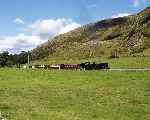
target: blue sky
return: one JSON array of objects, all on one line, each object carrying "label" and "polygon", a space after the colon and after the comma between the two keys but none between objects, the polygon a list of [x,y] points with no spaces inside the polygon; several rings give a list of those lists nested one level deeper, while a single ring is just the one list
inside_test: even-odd
[{"label": "blue sky", "polygon": [[[40,44],[48,39],[48,37],[52,37],[61,33],[64,33],[75,28],[79,27],[84,24],[107,18],[122,16],[136,13],[149,6],[150,6],[150,0],[0,0],[0,24],[1,28],[0,33],[0,50],[10,49],[14,52],[22,50],[27,50],[31,49],[37,45]],[[35,40],[30,43],[31,39],[38,39],[37,41]],[[34,41],[37,43],[34,45]],[[10,45],[7,45],[8,41]]]}]

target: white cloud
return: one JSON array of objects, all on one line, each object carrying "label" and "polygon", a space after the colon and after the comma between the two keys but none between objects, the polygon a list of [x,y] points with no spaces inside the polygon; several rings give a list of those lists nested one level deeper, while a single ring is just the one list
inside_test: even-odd
[{"label": "white cloud", "polygon": [[134,7],[138,7],[143,3],[145,3],[149,0],[132,0],[133,1],[133,5]]},{"label": "white cloud", "polygon": [[77,23],[72,21],[73,20],[67,19],[61,18],[63,19],[58,19],[54,20],[52,19],[42,20],[38,20],[33,23],[29,25],[28,24],[27,30],[31,32],[34,35],[40,36],[41,38],[45,37],[43,38],[48,37],[53,37],[59,34],[65,33],[70,31],[81,26],[81,25]]},{"label": "white cloud", "polygon": [[17,17],[14,21],[14,23],[19,24],[25,24],[25,23],[22,19],[18,17],[18,19]]},{"label": "white cloud", "polygon": [[140,4],[140,0],[133,0],[133,5],[134,7],[138,7]]},{"label": "white cloud", "polygon": [[88,8],[90,9],[91,8],[96,8],[98,6],[95,4],[91,4],[86,7]]},{"label": "white cloud", "polygon": [[0,48],[1,52],[3,50],[7,50],[11,49],[11,53],[12,51],[13,53],[25,50],[30,50],[34,47],[41,43],[42,43],[42,41],[39,36],[35,36],[31,35],[32,36],[28,35],[25,35],[24,33],[20,33],[22,34],[19,34],[15,36],[5,36],[1,39],[0,40],[1,41]]},{"label": "white cloud", "polygon": [[57,20],[52,19],[42,20],[38,20],[29,25],[25,26],[25,31],[22,32],[24,33],[20,33],[14,36],[0,36],[0,51],[4,50],[8,50],[12,53],[17,53],[23,50],[28,51],[26,50],[30,50],[39,45],[42,43],[47,41],[50,36],[51,38],[57,35],[65,33],[70,31],[81,26],[81,25],[69,19],[64,19],[64,18],[62,19],[55,19]]},{"label": "white cloud", "polygon": [[75,22],[71,22],[70,20],[70,24],[67,25],[63,27],[59,30],[58,34],[63,34],[75,29],[79,27],[81,27],[81,25]]},{"label": "white cloud", "polygon": [[112,16],[112,18],[115,18],[127,16],[132,15],[129,13],[119,13],[117,14]]}]

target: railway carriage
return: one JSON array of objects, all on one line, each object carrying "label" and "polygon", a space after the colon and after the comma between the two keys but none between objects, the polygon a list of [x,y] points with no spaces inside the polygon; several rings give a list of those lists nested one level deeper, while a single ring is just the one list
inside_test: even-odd
[{"label": "railway carriage", "polygon": [[57,69],[62,70],[60,69],[65,70],[98,70],[105,69],[109,69],[109,67],[108,63],[102,63],[96,64],[94,61],[92,64],[89,62],[85,62],[87,63],[75,64],[61,64],[47,65],[33,65],[28,68],[46,69]]}]

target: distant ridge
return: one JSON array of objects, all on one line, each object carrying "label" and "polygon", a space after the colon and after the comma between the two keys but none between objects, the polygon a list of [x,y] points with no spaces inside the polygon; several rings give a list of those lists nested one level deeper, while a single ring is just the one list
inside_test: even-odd
[{"label": "distant ridge", "polygon": [[32,54],[33,60],[44,59],[42,58],[48,59],[52,58],[53,59],[86,59],[94,57],[106,56],[106,57],[110,55],[112,52],[116,52],[121,55],[131,55],[137,53],[139,53],[146,49],[150,48],[150,7],[147,7],[146,9],[142,11],[137,14],[113,19],[108,19],[100,21],[86,25],[64,34],[54,37],[56,38],[50,39],[45,43],[32,50]]}]

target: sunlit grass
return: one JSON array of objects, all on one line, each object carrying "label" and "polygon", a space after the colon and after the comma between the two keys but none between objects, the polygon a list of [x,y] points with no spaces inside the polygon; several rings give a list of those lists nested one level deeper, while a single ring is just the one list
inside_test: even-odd
[{"label": "sunlit grass", "polygon": [[2,115],[9,119],[16,120],[118,120],[148,120],[150,117],[150,72],[120,72],[98,71],[60,71],[40,70],[6,69],[0,69],[0,110],[2,113]]}]

